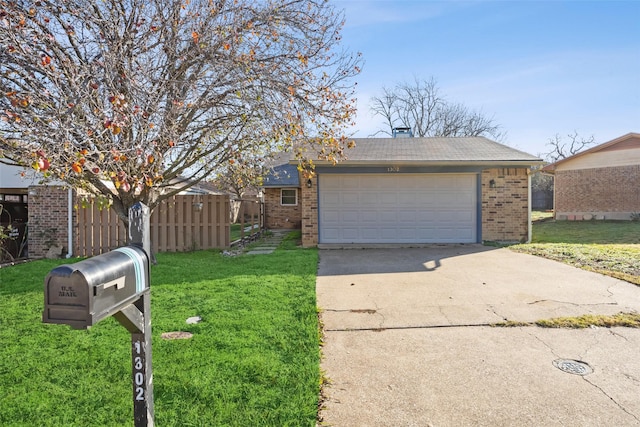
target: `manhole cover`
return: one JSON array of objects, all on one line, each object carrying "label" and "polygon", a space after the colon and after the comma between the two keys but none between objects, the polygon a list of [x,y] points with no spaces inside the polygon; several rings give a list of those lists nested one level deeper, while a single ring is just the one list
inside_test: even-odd
[{"label": "manhole cover", "polygon": [[553,365],[557,368],[563,371],[571,374],[584,376],[593,373],[593,369],[585,362],[577,360],[567,359],[558,359],[553,361]]}]

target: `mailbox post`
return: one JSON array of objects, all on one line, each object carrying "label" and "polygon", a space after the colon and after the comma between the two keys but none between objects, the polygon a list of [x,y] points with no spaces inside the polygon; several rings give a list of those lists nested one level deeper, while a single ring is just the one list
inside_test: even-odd
[{"label": "mailbox post", "polygon": [[[152,371],[151,315],[150,294],[146,292],[135,304],[138,313],[142,313],[141,329],[137,324],[135,330],[128,329],[131,333],[132,363],[133,401],[134,413],[134,426],[154,426],[154,409]],[[150,212],[147,206],[141,203],[136,203],[129,211],[129,243],[143,249],[148,255],[150,262],[152,257],[150,242]],[[123,326],[127,327],[127,321],[131,319],[123,312],[125,318],[115,316]]]},{"label": "mailbox post", "polygon": [[47,275],[44,285],[44,304],[43,323],[67,324],[75,329],[86,329],[107,317],[114,316],[131,334],[134,427],[152,427],[154,423],[154,415],[151,348],[151,326],[149,264],[150,251],[149,236],[149,209],[139,202],[131,208],[129,214],[129,245],[76,263],[55,268]]}]

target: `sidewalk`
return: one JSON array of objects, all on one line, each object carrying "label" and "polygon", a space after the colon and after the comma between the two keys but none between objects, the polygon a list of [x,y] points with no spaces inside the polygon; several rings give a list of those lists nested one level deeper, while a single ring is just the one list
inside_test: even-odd
[{"label": "sidewalk", "polygon": [[285,229],[279,230],[268,230],[268,234],[261,237],[257,244],[250,249],[246,254],[251,255],[270,254],[277,248],[287,234],[293,230]]}]

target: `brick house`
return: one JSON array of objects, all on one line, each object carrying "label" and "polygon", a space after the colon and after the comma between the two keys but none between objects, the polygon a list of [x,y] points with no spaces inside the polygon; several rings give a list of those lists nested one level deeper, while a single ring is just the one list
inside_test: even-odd
[{"label": "brick house", "polygon": [[[68,229],[67,225],[68,209],[68,191],[60,185],[53,185],[40,192],[38,184],[39,178],[34,171],[4,164],[0,164],[0,203],[2,207],[2,213],[0,217],[0,224],[6,227],[10,225],[16,234],[9,240],[4,242],[5,247],[14,258],[22,258],[32,254],[43,256],[47,252],[46,245],[60,244],[65,245],[68,240]],[[40,207],[33,203],[37,195],[41,195],[41,199],[47,204]],[[28,233],[26,228],[30,222]]]},{"label": "brick house", "polygon": [[530,170],[532,165],[541,163],[541,159],[482,137],[446,138],[355,138],[356,147],[347,152],[347,159],[334,166],[327,162],[316,162],[315,177],[303,183],[293,161],[279,166],[288,173],[272,174],[264,182],[266,228],[301,228],[303,247],[392,244],[409,245],[435,243],[476,243],[486,241],[512,242],[529,240],[531,231],[530,210]]},{"label": "brick house", "polygon": [[559,220],[567,219],[572,220],[595,219],[630,220],[633,213],[640,213],[640,133],[630,133],[548,165],[543,168],[543,172],[554,175],[554,201],[555,218]]},{"label": "brick house", "polygon": [[[299,172],[296,164],[283,163],[273,167],[265,178],[263,185],[263,196],[265,208],[265,228],[270,229],[301,229],[302,214],[301,193]],[[284,158],[283,162],[289,161]]]}]

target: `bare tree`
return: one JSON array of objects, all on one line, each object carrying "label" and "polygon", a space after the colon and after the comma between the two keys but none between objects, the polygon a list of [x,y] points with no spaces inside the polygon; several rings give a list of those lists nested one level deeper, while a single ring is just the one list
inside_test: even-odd
[{"label": "bare tree", "polygon": [[48,179],[57,179],[111,199],[120,217],[126,222],[128,208],[139,200],[154,208],[161,200],[183,190],[230,164],[251,165],[249,160],[295,144],[306,147],[296,153],[303,165],[314,152],[329,160],[339,160],[347,141],[344,131],[352,123],[355,110],[352,79],[359,71],[360,58],[338,48],[344,17],[324,0],[274,0],[257,2],[250,0],[0,0],[0,162],[32,167]]},{"label": "bare tree", "polygon": [[496,124],[493,119],[486,116],[480,111],[471,110],[462,104],[448,102],[442,94],[435,80],[432,76],[429,80],[420,80],[416,77],[412,83],[399,83],[393,89],[383,88],[381,97],[373,97],[371,101],[371,109],[375,115],[383,117],[386,129],[378,131],[390,135],[394,127],[410,127],[415,135],[419,137],[436,136],[448,137],[463,136],[478,136],[487,135],[497,139],[501,138],[500,126]]},{"label": "bare tree", "polygon": [[555,162],[578,153],[579,152],[595,144],[595,140],[593,134],[588,138],[580,137],[576,130],[572,134],[568,134],[566,140],[558,134],[549,139],[549,141],[546,145],[551,149],[543,156],[551,162]]}]

